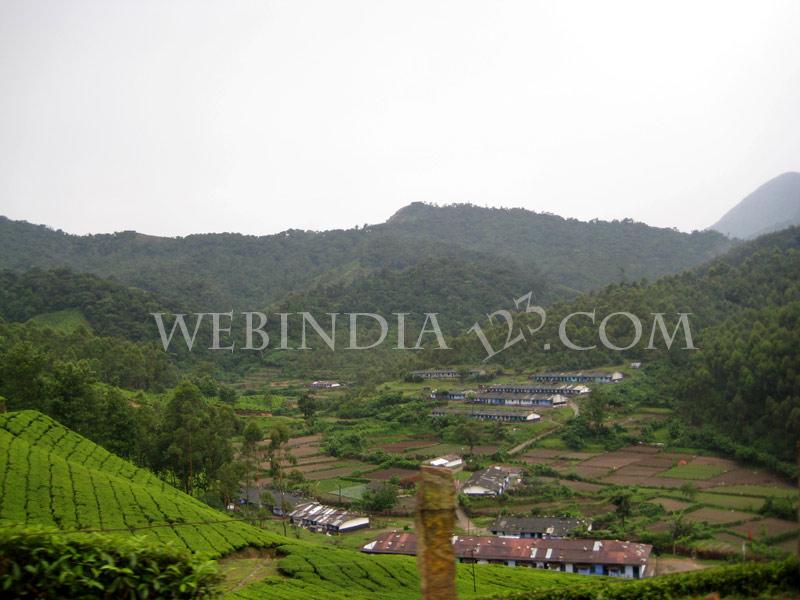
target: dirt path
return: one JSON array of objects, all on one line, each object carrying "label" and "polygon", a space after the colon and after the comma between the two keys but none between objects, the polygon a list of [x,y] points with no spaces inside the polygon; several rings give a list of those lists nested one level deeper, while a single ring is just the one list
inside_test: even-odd
[{"label": "dirt path", "polygon": [[698,570],[707,568],[709,566],[687,557],[658,557],[656,563],[655,574],[660,575],[670,573],[675,573]]},{"label": "dirt path", "polygon": [[271,575],[277,575],[276,559],[273,551],[265,549],[245,548],[219,560],[220,573],[224,576],[223,588],[227,592],[232,592],[245,587],[250,584],[263,579]]},{"label": "dirt path", "polygon": [[470,535],[488,535],[488,530],[484,528],[478,527],[472,522],[460,506],[457,506],[456,511],[456,525]]},{"label": "dirt path", "polygon": [[[550,435],[563,425],[560,423],[555,423],[554,426],[544,431],[540,432],[530,439],[523,442],[512,448],[508,451],[508,455],[514,455],[523,451],[528,447],[541,439]],[[567,404],[576,418],[580,414],[580,408],[574,400],[569,400]]]}]

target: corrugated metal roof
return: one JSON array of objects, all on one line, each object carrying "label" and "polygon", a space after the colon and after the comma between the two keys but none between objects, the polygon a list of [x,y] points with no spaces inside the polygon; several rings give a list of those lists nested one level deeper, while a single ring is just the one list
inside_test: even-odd
[{"label": "corrugated metal roof", "polygon": [[360,518],[360,515],[355,514],[348,511],[320,504],[316,502],[309,502],[298,505],[288,516],[294,520],[309,521],[317,525],[322,525],[337,528],[343,523],[353,519]]},{"label": "corrugated metal roof", "polygon": [[[645,565],[652,551],[652,545],[615,540],[533,539],[506,538],[490,536],[453,536],[454,551],[457,557],[491,561],[545,562],[578,564]],[[378,553],[415,555],[417,542],[415,534],[404,532],[390,532],[382,535],[362,548],[363,552]]]}]

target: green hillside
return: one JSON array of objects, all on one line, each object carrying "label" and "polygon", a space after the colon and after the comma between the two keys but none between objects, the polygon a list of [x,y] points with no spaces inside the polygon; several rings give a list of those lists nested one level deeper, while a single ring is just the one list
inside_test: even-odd
[{"label": "green hillside", "polygon": [[[649,283],[614,284],[566,303],[559,303],[549,308],[545,325],[534,336],[494,356],[491,361],[503,367],[523,370],[581,368],[643,360],[659,386],[648,393],[669,398],[683,421],[695,427],[710,427],[752,450],[766,452],[786,463],[794,463],[796,443],[800,437],[800,397],[797,377],[800,362],[800,228],[794,227],[750,241],[701,267]],[[640,341],[631,348],[620,352],[604,348],[597,333],[603,317],[623,310],[641,317],[644,331]],[[424,351],[418,364],[478,364],[486,355],[475,335],[462,336],[452,343],[453,350]],[[656,350],[647,350],[655,312],[664,313],[670,334],[677,321],[676,312],[689,313],[694,345],[700,350],[685,351],[682,334],[669,352],[659,336]],[[634,337],[633,325],[626,318],[616,318],[607,327],[608,338],[619,346],[627,346]],[[571,341],[581,347],[596,346],[593,350],[572,351],[560,342],[558,326],[567,314],[596,311],[595,322],[584,316],[572,320],[566,330]],[[495,347],[501,348],[508,332],[505,327],[485,328]],[[539,316],[518,315],[515,327],[540,326]]]},{"label": "green hillside", "polygon": [[[164,544],[217,558],[247,546],[265,549],[259,561],[266,563],[265,573],[272,573],[243,587],[229,588],[228,598],[242,600],[280,599],[315,600],[405,600],[419,597],[419,577],[413,557],[365,555],[357,551],[330,546],[325,535],[316,543],[284,537],[231,518],[178,491],[145,470],[139,469],[34,410],[0,414],[0,527],[26,535],[20,527],[35,528],[31,535],[40,536],[55,528],[68,536],[79,536],[91,545],[92,538],[84,534],[101,530],[114,537],[142,536],[151,543]],[[740,589],[745,581],[754,589],[792,589],[795,584],[787,574],[797,570],[791,562],[766,565],[746,565],[695,574],[662,577],[637,583],[540,570],[488,565],[457,565],[457,583],[459,598],[501,597],[512,595],[522,598],[584,598],[683,597],[720,589]],[[232,555],[225,564],[238,559]]]},{"label": "green hillside", "polygon": [[443,260],[476,256],[493,257],[496,264],[519,264],[521,281],[532,268],[537,268],[559,293],[575,293],[627,278],[655,277],[696,265],[727,249],[731,243],[717,231],[688,234],[629,221],[585,222],[517,209],[486,209],[470,205],[434,206],[415,203],[403,209],[385,223],[357,229],[318,232],[291,230],[273,235],[257,237],[229,233],[196,235],[179,238],[160,238],[132,232],[85,236],[70,235],[44,227],[0,217],[0,268],[21,272],[33,269],[65,268],[107,277],[156,293],[160,298],[181,304],[202,304],[202,310],[253,310],[278,302],[288,294],[347,280],[348,273],[378,273],[382,270],[401,271],[430,259]]},{"label": "green hillside", "polygon": [[[89,274],[72,272],[66,269],[46,270],[35,269],[22,273],[0,270],[0,317],[11,322],[24,322],[30,320],[40,325],[50,327],[68,334],[83,325],[98,335],[118,337],[134,341],[153,341],[157,339],[150,312],[166,311],[166,303],[159,301],[150,293]],[[179,307],[173,306],[172,310],[179,311]]]},{"label": "green hillside", "polygon": [[103,530],[122,535],[143,535],[161,542],[171,542],[195,552],[221,555],[245,546],[275,544],[276,537],[218,512],[163,482],[147,471],[136,467],[36,411],[20,411],[0,415],[0,485],[2,500],[0,504],[0,524],[55,527],[66,531]]},{"label": "green hillside", "polygon": [[31,322],[41,327],[51,329],[63,333],[72,333],[81,328],[85,328],[91,332],[91,326],[79,309],[75,308],[71,308],[50,312],[43,312],[31,318]]},{"label": "green hillside", "polygon": [[[191,551],[217,557],[248,546],[274,548],[278,574],[235,594],[235,598],[365,598],[397,599],[417,596],[419,583],[414,560],[407,557],[368,556],[355,551],[300,542],[267,532],[223,514],[170,486],[147,471],[136,467],[34,410],[0,414],[0,527],[18,526],[55,528],[71,533],[98,531],[124,536],[144,536],[154,542],[169,543]],[[562,586],[579,577],[547,572],[484,567],[479,570],[482,594],[497,594],[536,585]],[[471,586],[471,572],[462,567],[459,573],[459,585],[466,593]]]}]

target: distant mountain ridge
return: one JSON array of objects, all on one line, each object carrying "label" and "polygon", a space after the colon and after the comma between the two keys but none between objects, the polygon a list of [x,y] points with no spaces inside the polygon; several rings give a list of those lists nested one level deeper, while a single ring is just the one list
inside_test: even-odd
[{"label": "distant mountain ridge", "polygon": [[776,177],[760,186],[730,210],[717,222],[709,228],[735,238],[749,239],[794,225],[800,224],[800,172],[787,172]]},{"label": "distant mountain ridge", "polygon": [[652,279],[700,264],[727,250],[731,244],[722,234],[710,231],[688,234],[629,221],[586,222],[518,209],[490,209],[469,205],[436,206],[418,203],[403,208],[385,223],[359,228],[318,232],[292,230],[263,237],[227,233],[193,235],[181,238],[162,238],[130,232],[77,236],[0,216],[0,268],[21,272],[35,268],[46,269],[66,268],[107,278],[154,293],[168,306],[193,307],[204,311],[255,310],[276,304],[293,295],[345,286],[356,280],[389,294],[384,304],[397,305],[388,281],[397,281],[397,274],[436,263],[460,262],[459,271],[473,271],[466,279],[483,275],[492,264],[502,265],[508,281],[516,279],[527,288],[535,282],[541,294],[551,298],[567,297],[620,280]]}]

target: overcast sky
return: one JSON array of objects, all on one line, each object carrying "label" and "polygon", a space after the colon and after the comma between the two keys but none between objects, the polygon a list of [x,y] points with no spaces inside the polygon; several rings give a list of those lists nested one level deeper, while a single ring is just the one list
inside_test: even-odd
[{"label": "overcast sky", "polygon": [[654,225],[690,230],[707,227],[755,187],[784,171],[800,170],[800,1],[484,1],[286,1],[0,0],[0,214],[78,233],[136,230],[161,236],[225,230],[264,235],[289,228],[328,229],[380,222],[411,201],[521,207],[585,219],[633,218]]}]

